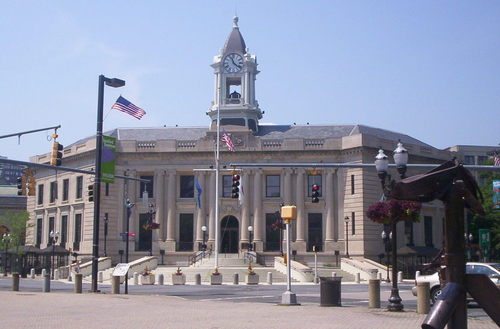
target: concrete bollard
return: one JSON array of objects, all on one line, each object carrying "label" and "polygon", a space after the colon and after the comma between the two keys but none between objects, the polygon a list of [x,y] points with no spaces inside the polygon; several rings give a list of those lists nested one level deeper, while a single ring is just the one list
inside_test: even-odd
[{"label": "concrete bollard", "polygon": [[360,283],[361,279],[360,281],[360,273],[358,273],[360,272],[356,273],[355,277],[355,281],[356,283]]},{"label": "concrete bollard", "polygon": [[120,281],[121,277],[119,276],[112,276],[112,294],[120,294]]},{"label": "concrete bollard", "polygon": [[234,273],[233,276],[233,284],[238,285],[239,283],[239,275],[238,273]]},{"label": "concrete bollard", "polygon": [[30,275],[31,279],[34,279],[36,274],[35,270],[33,267],[30,271]]},{"label": "concrete bollard", "polygon": [[134,272],[133,275],[133,283],[134,285],[138,285],[139,283],[139,278],[138,280],[139,275],[138,272]]},{"label": "concrete bollard", "polygon": [[98,273],[98,281],[99,283],[103,283],[103,273],[104,272],[100,271]]},{"label": "concrete bollard", "polygon": [[332,277],[337,277],[337,273],[336,272],[332,272]]},{"label": "concrete bollard", "polygon": [[159,274],[158,277],[158,285],[164,285],[164,276],[163,274]]},{"label": "concrete bollard", "polygon": [[19,291],[20,278],[19,273],[13,273],[12,276],[12,291]]},{"label": "concrete bollard", "polygon": [[402,283],[403,281],[403,274],[400,270],[397,274],[397,277],[398,283]]},{"label": "concrete bollard", "polygon": [[42,269],[41,275],[43,279],[45,277],[47,273],[47,270],[46,269]]},{"label": "concrete bollard", "polygon": [[430,307],[430,283],[428,282],[420,282],[418,283],[417,284],[417,313],[420,314],[425,314],[429,313]]},{"label": "concrete bollard", "polygon": [[74,292],[80,294],[82,293],[82,288],[83,276],[81,273],[77,273],[76,275],[75,273],[75,281],[74,288]]},{"label": "concrete bollard", "polygon": [[272,285],[272,272],[267,272],[267,284]]},{"label": "concrete bollard", "polygon": [[199,273],[195,275],[195,285],[201,285],[201,273],[200,275]]},{"label": "concrete bollard", "polygon": [[43,289],[42,292],[46,292],[46,293],[50,292],[50,275],[46,273],[45,274],[43,277],[44,279]]},{"label": "concrete bollard", "polygon": [[378,279],[370,279],[368,289],[369,287],[369,308],[380,308],[380,280]]},{"label": "concrete bollard", "polygon": [[54,280],[59,280],[59,271],[60,270],[56,269],[54,271]]}]

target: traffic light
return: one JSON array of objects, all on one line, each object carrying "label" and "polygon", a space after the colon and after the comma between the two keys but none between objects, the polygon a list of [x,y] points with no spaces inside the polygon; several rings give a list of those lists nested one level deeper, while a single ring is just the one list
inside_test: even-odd
[{"label": "traffic light", "polygon": [[232,198],[239,198],[239,191],[240,181],[240,177],[238,174],[234,174],[232,178]]},{"label": "traffic light", "polygon": [[312,203],[318,203],[319,201],[319,194],[320,186],[316,184],[313,184],[312,187],[312,195],[311,193],[312,199]]},{"label": "traffic light", "polygon": [[55,141],[54,140],[53,144],[50,164],[53,166],[61,166],[63,153],[62,154],[63,149],[63,145]]},{"label": "traffic light", "polygon": [[17,190],[18,188],[17,194],[18,196],[22,196],[26,195],[26,177],[27,176],[23,175],[19,177],[17,177]]},{"label": "traffic light", "polygon": [[94,200],[94,184],[89,184],[88,187],[88,200],[89,202],[93,202]]},{"label": "traffic light", "polygon": [[35,178],[32,173],[27,177],[27,186],[28,190],[27,195],[30,196],[35,196],[36,194],[36,182]]}]

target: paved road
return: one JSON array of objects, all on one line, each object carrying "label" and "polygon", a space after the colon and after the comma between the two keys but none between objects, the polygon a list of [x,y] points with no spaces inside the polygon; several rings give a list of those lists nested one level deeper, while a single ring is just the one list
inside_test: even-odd
[{"label": "paved road", "polygon": [[[253,286],[228,284],[220,286],[200,285],[171,286],[173,285],[156,286],[129,285],[129,295],[110,295],[110,285],[100,284],[101,294],[86,293],[79,295],[73,293],[73,285],[64,281],[51,281],[51,293],[41,293],[43,281],[39,279],[21,279],[20,292],[11,292],[11,278],[0,278],[0,306],[4,314],[9,314],[10,327],[23,328],[42,328],[41,323],[23,316],[11,319],[11,315],[20,312],[19,308],[44,316],[43,312],[63,312],[58,318],[62,321],[79,321],[90,314],[95,314],[100,319],[106,319],[110,317],[131,316],[130,325],[142,319],[151,325],[138,326],[142,328],[158,328],[158,323],[145,318],[150,312],[144,304],[151,305],[151,314],[163,319],[170,325],[165,328],[247,328],[283,328],[278,322],[273,322],[275,318],[287,322],[290,318],[282,318],[282,312],[275,313],[276,306],[281,300],[281,295],[286,290],[286,285],[263,285]],[[313,321],[316,328],[358,328],[348,321],[358,321],[358,317],[367,317],[382,323],[394,321],[394,326],[380,326],[380,328],[398,328],[404,325],[408,328],[419,328],[425,316],[416,315],[416,299],[411,293],[411,283],[400,284],[400,292],[406,311],[400,314],[385,311],[386,301],[390,294],[390,285],[382,283],[381,292],[382,308],[377,310],[368,309],[367,284],[342,284],[342,308],[320,308],[320,286],[311,284],[294,284],[292,288],[301,307],[292,307],[297,313],[295,320],[290,322],[290,328],[303,327],[304,320]],[[487,317],[482,309],[475,307],[468,309],[469,328],[496,328],[495,324]],[[213,312],[222,317],[228,316],[236,322],[236,315],[241,313],[241,309],[251,310],[249,314],[241,314],[248,317],[252,321],[229,325],[220,323],[216,317],[206,315],[202,310]],[[169,322],[171,317],[164,318],[164,314],[156,309],[165,307],[165,313],[179,312],[192,321],[184,327],[180,322]],[[330,326],[331,322],[311,318],[309,312],[323,318],[335,315],[335,322],[339,316],[347,326]],[[360,328],[379,328],[373,323],[367,323],[359,321]],[[110,305],[122,310],[123,314],[108,313]],[[104,321],[94,328],[117,328]],[[210,320],[210,326],[197,322],[197,318]],[[185,305],[186,310],[177,310],[177,305]],[[90,285],[84,283],[84,292],[89,291]],[[263,312],[268,315],[262,317],[254,312]],[[263,319],[268,319],[274,326],[266,324]],[[85,301],[91,302],[93,305],[80,305]],[[67,328],[64,324],[52,328]],[[234,317],[229,315],[228,312],[234,312]],[[125,325],[125,328],[139,327]],[[7,328],[5,321],[1,326]],[[37,303],[45,304],[41,308]],[[34,305],[29,306],[32,300]],[[196,315],[196,319],[191,318]],[[365,327],[360,324],[365,323]]]}]

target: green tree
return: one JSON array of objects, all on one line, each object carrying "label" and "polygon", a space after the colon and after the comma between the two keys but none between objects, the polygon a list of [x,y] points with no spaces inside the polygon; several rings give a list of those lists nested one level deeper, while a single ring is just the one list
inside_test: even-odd
[{"label": "green tree", "polygon": [[[471,223],[471,232],[474,232],[475,239],[478,239],[478,229],[490,229],[491,247],[491,259],[497,259],[500,257],[499,253],[500,247],[500,210],[493,208],[493,189],[492,184],[493,180],[500,180],[500,174],[493,172],[486,172],[481,174],[481,179],[485,184],[480,188],[484,198],[483,207],[485,211],[485,215],[483,216],[475,214]],[[477,244],[479,241],[476,240]]]},{"label": "green tree", "polygon": [[[26,236],[26,227],[29,216],[28,211],[8,211],[1,215],[0,216],[0,225],[3,225],[7,227],[11,236],[11,241],[9,244],[9,246],[17,248],[18,247],[24,245],[25,240]],[[4,248],[3,241],[2,244],[2,248]]]}]

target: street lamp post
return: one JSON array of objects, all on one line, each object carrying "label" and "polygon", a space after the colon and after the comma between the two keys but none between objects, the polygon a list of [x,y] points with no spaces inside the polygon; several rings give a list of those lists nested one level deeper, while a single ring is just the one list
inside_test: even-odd
[{"label": "street lamp post", "polygon": [[466,242],[467,257],[468,261],[471,261],[471,256],[472,258],[471,252],[472,252],[471,248],[471,244],[473,241],[473,234],[471,233],[470,232],[467,236],[467,233],[464,233],[465,242]]},{"label": "street lamp post", "polygon": [[251,226],[248,226],[249,235],[249,239],[248,252],[253,251],[253,226],[249,225]]},{"label": "street lamp post", "polygon": [[[402,311],[404,307],[402,300],[399,294],[397,279],[397,219],[393,217],[391,224],[391,230],[392,238],[390,238],[392,251],[392,285],[388,308],[389,311]],[[392,183],[391,177],[388,173],[388,166],[389,162],[388,158],[384,153],[382,149],[379,149],[375,162],[376,169],[381,182],[383,192],[385,197],[390,197],[390,187]],[[394,161],[401,179],[404,179],[407,167],[408,157],[408,152],[403,146],[401,142],[398,142],[397,147],[394,151]],[[385,183],[388,179],[389,184]]]},{"label": "street lamp post", "polygon": [[[133,202],[132,204],[128,198],[126,201],[126,210],[127,214],[126,219],[126,240],[125,259],[125,263],[129,264],[129,235],[130,217],[132,212],[132,208],[136,205]],[[125,281],[125,294],[128,294],[128,272],[127,270]]]},{"label": "street lamp post", "polygon": [[381,234],[381,237],[384,244],[384,246],[386,257],[386,282],[390,282],[389,269],[389,258],[390,242],[392,235],[392,233],[387,234],[384,229]]},{"label": "street lamp post", "polygon": [[345,232],[346,249],[346,257],[349,258],[349,246],[348,233],[348,229],[350,218],[347,216],[346,215],[344,219],[345,225],[346,234]]},{"label": "street lamp post", "polygon": [[108,226],[108,213],[106,213],[104,219],[104,256],[107,257],[107,244]]},{"label": "street lamp post", "polygon": [[55,264],[55,260],[54,262],[55,256],[55,247],[59,237],[59,232],[52,230],[49,235],[50,235],[52,247],[52,267],[51,279],[54,280]]},{"label": "street lamp post", "polygon": [[4,269],[4,276],[7,276],[7,266],[8,248],[9,244],[11,241],[11,237],[10,233],[4,233],[2,237],[2,241],[4,245],[4,257],[3,261]]},{"label": "street lamp post", "polygon": [[92,261],[92,273],[91,292],[98,292],[97,279],[98,270],[99,244],[100,201],[101,170],[102,150],[102,142],[103,138],[102,134],[103,126],[103,109],[104,89],[104,85],[116,88],[121,87],[125,85],[125,81],[115,78],[108,78],[103,75],[100,75],[98,85],[98,97],[97,120],[96,142],[95,171],[94,194],[94,207],[93,230]]},{"label": "street lamp post", "polygon": [[207,248],[206,241],[206,236],[207,226],[205,225],[204,224],[201,228],[203,234],[202,239],[203,239],[202,246],[202,258],[205,258],[205,253]]}]

